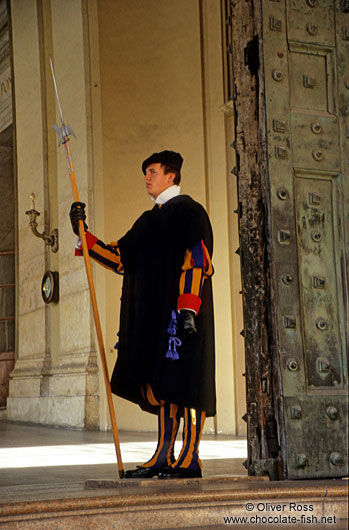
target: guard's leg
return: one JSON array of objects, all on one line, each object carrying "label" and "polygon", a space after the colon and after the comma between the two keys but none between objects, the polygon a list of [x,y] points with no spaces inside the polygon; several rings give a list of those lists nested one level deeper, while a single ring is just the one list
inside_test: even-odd
[{"label": "guard's leg", "polygon": [[193,478],[202,476],[201,470],[202,466],[199,456],[199,446],[206,415],[204,411],[197,411],[193,409],[184,408],[183,445],[181,451],[176,461],[168,468],[159,473],[159,478]]},{"label": "guard's leg", "polygon": [[167,467],[175,462],[174,451],[174,446],[179,426],[178,405],[166,402],[159,407],[158,422],[158,442],[156,450],[151,459],[140,467],[151,467],[157,469]]},{"label": "guard's leg", "polygon": [[179,424],[179,408],[177,405],[165,402],[159,406],[158,419],[158,443],[154,454],[150,460],[133,470],[126,471],[125,478],[150,478],[158,474],[159,470],[169,466],[175,461],[174,452],[174,446]]}]

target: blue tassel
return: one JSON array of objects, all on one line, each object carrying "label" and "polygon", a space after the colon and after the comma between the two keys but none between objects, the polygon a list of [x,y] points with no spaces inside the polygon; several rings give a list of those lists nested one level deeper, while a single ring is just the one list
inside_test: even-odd
[{"label": "blue tassel", "polygon": [[179,359],[179,356],[177,351],[174,351],[168,350],[166,354],[166,358],[167,358],[173,361]]},{"label": "blue tassel", "polygon": [[177,345],[178,347],[182,344],[180,339],[172,335],[169,339],[169,348],[166,354],[166,358],[168,358],[172,360],[178,360],[179,356],[177,350]]}]

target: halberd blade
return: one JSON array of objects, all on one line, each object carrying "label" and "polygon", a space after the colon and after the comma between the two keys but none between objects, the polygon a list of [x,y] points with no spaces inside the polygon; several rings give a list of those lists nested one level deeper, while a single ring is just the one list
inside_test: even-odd
[{"label": "halberd blade", "polygon": [[61,121],[61,128],[56,123],[52,126],[55,130],[57,134],[58,138],[58,146],[60,146],[64,141],[66,139],[71,135],[76,139],[76,136],[72,129],[70,125],[65,125],[63,115],[62,108],[60,102],[53,66],[52,62],[51,57],[49,57],[51,70],[54,86],[56,98],[59,110]]},{"label": "halberd blade", "polygon": [[71,135],[76,139],[76,136],[70,125],[64,125],[60,127],[56,124],[55,124],[51,127],[56,131],[58,138],[58,148],[63,142],[64,144],[65,139]]}]

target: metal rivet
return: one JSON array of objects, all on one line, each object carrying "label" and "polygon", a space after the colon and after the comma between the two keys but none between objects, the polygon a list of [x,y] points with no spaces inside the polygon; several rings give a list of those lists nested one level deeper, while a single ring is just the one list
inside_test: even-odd
[{"label": "metal rivet", "polygon": [[326,413],[328,417],[332,420],[337,420],[339,416],[339,414],[338,410],[335,406],[331,405],[329,405],[326,409]]},{"label": "metal rivet", "polygon": [[286,122],[282,120],[273,119],[273,130],[276,132],[285,132],[286,128]]},{"label": "metal rivet", "polygon": [[332,452],[330,455],[330,461],[332,464],[337,466],[342,464],[343,460],[342,456],[340,453],[336,452]]},{"label": "metal rivet", "polygon": [[306,26],[306,29],[309,34],[313,36],[317,34],[318,30],[318,27],[310,22],[308,22]]},{"label": "metal rivet", "polygon": [[287,363],[287,367],[289,371],[294,372],[295,372],[299,369],[299,365],[297,361],[294,359],[290,359]]},{"label": "metal rivet", "polygon": [[315,7],[317,4],[317,0],[307,0],[307,4],[311,7]]},{"label": "metal rivet", "polygon": [[318,318],[315,323],[318,330],[323,331],[328,327],[328,325],[327,321],[322,318]]},{"label": "metal rivet", "polygon": [[283,52],[279,52],[281,51],[277,52],[277,56],[280,58],[283,58],[284,56]]},{"label": "metal rivet", "polygon": [[304,454],[297,454],[296,457],[296,466],[297,468],[301,468],[305,467],[308,463],[308,460],[306,455]]},{"label": "metal rivet", "polygon": [[271,16],[269,20],[270,24],[270,29],[276,31],[281,31],[282,27],[282,21],[273,16]]},{"label": "metal rivet", "polygon": [[281,200],[286,200],[286,199],[288,196],[289,195],[287,189],[283,188],[278,188],[276,194],[277,192],[277,197]]},{"label": "metal rivet", "polygon": [[272,76],[274,80],[278,82],[282,80],[283,79],[283,75],[281,71],[276,69],[275,68],[272,72]]},{"label": "metal rivet", "polygon": [[286,285],[290,285],[292,283],[293,279],[293,278],[292,274],[288,273],[285,273],[282,277],[282,282]]},{"label": "metal rivet", "polygon": [[288,153],[286,148],[279,146],[275,146],[275,157],[281,159],[287,159],[288,157]]},{"label": "metal rivet", "polygon": [[321,202],[321,196],[316,193],[312,192],[310,192],[308,198],[309,196],[309,204],[314,205],[319,205]]},{"label": "metal rivet", "polygon": [[325,287],[326,282],[326,278],[321,276],[313,276],[313,287],[316,289],[324,289]]},{"label": "metal rivet", "polygon": [[322,238],[322,236],[321,232],[317,230],[313,230],[310,235],[311,235],[312,240],[316,242],[320,242]]},{"label": "metal rivet", "polygon": [[315,134],[320,134],[322,131],[323,130],[320,124],[315,122],[314,121],[311,125],[311,131]]},{"label": "metal rivet", "polygon": [[298,419],[302,418],[302,410],[300,406],[298,405],[294,406],[293,405],[290,409],[290,415],[291,419]]},{"label": "metal rivet", "polygon": [[260,381],[261,392],[263,393],[267,393],[268,391],[268,382],[266,378],[261,378]]},{"label": "metal rivet", "polygon": [[315,87],[317,83],[315,78],[305,75],[303,75],[303,85],[305,88],[309,88],[313,89]]},{"label": "metal rivet", "polygon": [[278,239],[279,243],[285,245],[290,245],[291,235],[290,231],[286,230],[279,230],[278,235]]},{"label": "metal rivet", "polygon": [[318,373],[323,374],[325,373],[326,375],[330,370],[330,364],[328,360],[329,359],[322,358],[318,358],[316,362],[316,365]]},{"label": "metal rivet", "polygon": [[322,161],[324,158],[324,156],[322,152],[316,149],[312,151],[312,155],[314,159],[314,160],[318,161]]},{"label": "metal rivet", "polygon": [[284,316],[284,327],[287,329],[296,329],[296,318],[288,316]]}]

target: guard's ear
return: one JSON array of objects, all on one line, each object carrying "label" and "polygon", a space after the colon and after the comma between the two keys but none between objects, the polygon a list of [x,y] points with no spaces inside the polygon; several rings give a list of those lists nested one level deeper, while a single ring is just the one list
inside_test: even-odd
[{"label": "guard's ear", "polygon": [[174,172],[171,172],[167,173],[167,175],[170,183],[170,181],[171,181],[173,185],[174,178],[175,180],[176,174]]}]

